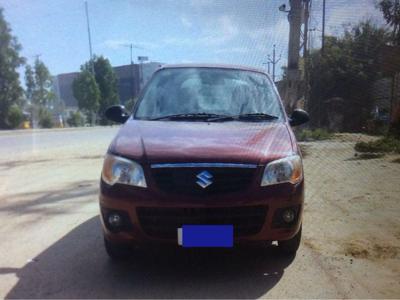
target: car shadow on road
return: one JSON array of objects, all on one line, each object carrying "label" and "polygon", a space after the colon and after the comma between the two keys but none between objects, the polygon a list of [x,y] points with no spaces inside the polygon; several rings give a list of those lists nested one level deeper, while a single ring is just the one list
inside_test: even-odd
[{"label": "car shadow on road", "polygon": [[[83,180],[85,181],[74,182],[59,189],[51,190],[46,190],[35,192],[31,192],[11,194],[7,196],[11,201],[5,203],[1,203],[0,208],[0,212],[4,212],[18,214],[23,214],[32,213],[49,215],[56,214],[64,214],[69,212],[65,205],[72,204],[92,202],[95,198],[98,192],[98,180]],[[63,201],[64,205],[63,209],[53,205]]]},{"label": "car shadow on road", "polygon": [[282,278],[285,268],[292,262],[293,258],[280,255],[274,247],[266,248],[241,248],[233,250],[214,251],[204,250],[188,251],[176,248],[154,248],[136,252],[134,257],[128,262],[115,263],[109,260],[104,250],[99,218],[94,217],[75,228],[20,269],[0,268],[0,273],[16,273],[18,281],[5,298],[256,298],[266,294]]}]

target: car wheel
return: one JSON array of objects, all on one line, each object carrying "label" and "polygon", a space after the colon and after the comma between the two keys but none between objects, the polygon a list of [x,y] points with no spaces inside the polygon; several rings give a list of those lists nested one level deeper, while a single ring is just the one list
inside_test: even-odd
[{"label": "car wheel", "polygon": [[297,251],[300,245],[301,238],[302,232],[302,226],[301,226],[298,232],[293,238],[288,240],[278,241],[278,246],[281,251],[287,254],[291,254],[294,255]]},{"label": "car wheel", "polygon": [[121,261],[119,260],[124,260],[128,259],[131,255],[132,253],[132,249],[129,245],[123,244],[119,244],[111,242],[106,239],[104,239],[105,248],[108,255],[112,260]]}]

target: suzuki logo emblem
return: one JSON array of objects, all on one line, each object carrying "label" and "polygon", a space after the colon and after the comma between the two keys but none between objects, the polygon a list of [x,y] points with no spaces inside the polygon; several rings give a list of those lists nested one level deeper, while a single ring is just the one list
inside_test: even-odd
[{"label": "suzuki logo emblem", "polygon": [[212,174],[211,174],[207,171],[202,171],[202,172],[196,175],[196,176],[198,179],[196,182],[197,184],[203,188],[203,189],[207,187],[213,183],[212,178],[213,178]]}]

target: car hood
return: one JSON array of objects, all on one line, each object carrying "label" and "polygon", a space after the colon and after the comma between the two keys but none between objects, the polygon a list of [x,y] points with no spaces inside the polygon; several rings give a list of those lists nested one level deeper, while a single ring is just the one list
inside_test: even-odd
[{"label": "car hood", "polygon": [[182,162],[219,162],[264,164],[272,160],[287,156],[293,153],[292,137],[287,124],[283,122],[196,122],[170,121],[145,121],[129,119],[119,130],[110,147],[111,152],[145,163]]}]

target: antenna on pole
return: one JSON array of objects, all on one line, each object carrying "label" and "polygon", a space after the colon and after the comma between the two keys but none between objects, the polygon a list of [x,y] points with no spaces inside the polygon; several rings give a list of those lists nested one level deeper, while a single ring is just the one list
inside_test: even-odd
[{"label": "antenna on pole", "polygon": [[95,75],[94,68],[94,64],[92,50],[91,35],[90,26],[88,10],[88,4],[86,0],[85,3],[85,9],[87,25],[88,35],[89,46],[90,58],[91,70],[93,75]]}]

